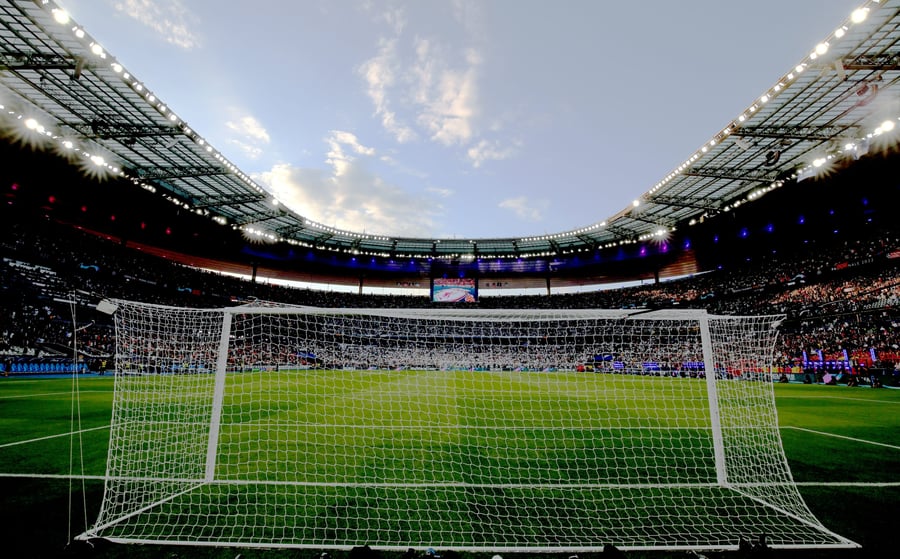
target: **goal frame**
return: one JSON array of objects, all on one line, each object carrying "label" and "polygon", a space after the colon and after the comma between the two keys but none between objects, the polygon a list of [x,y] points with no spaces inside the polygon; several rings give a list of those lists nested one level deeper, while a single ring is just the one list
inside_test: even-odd
[{"label": "goal frame", "polygon": [[[182,492],[146,505],[125,515],[94,526],[75,539],[86,540],[102,537],[105,529],[194,490],[203,485],[221,483],[216,477],[222,417],[229,366],[228,360],[234,315],[357,315],[405,318],[443,318],[457,320],[475,320],[479,318],[511,314],[552,320],[560,316],[571,317],[585,316],[627,320],[696,320],[699,327],[707,398],[710,415],[710,436],[712,440],[716,485],[739,493],[793,520],[821,532],[834,540],[830,543],[772,545],[773,548],[856,548],[858,544],[827,529],[814,519],[793,513],[743,490],[729,479],[726,457],[726,444],[720,417],[718,382],[719,378],[709,321],[723,318],[730,319],[736,317],[715,317],[702,310],[673,309],[653,311],[639,310],[579,311],[533,310],[525,311],[461,309],[456,308],[403,310],[395,309],[339,309],[284,306],[240,306],[205,310],[222,313],[215,367],[211,409],[202,479],[194,479]],[[603,549],[603,545],[535,545],[515,546],[441,545],[442,549],[478,552],[490,551],[509,552],[595,552]],[[127,543],[246,547],[268,547],[268,543],[260,541],[205,541],[201,539],[106,538],[112,541]],[[621,550],[692,550],[737,549],[739,544],[735,542],[711,546],[670,544],[618,545]],[[348,543],[279,543],[276,547],[316,549],[347,549]],[[375,549],[402,551],[410,547],[409,543],[399,542],[395,545],[371,545]],[[781,454],[782,466],[789,475],[785,483],[796,489],[782,449]],[[138,304],[147,308],[166,312],[173,307]],[[115,478],[107,471],[105,491]],[[113,301],[113,306],[134,304],[126,301]],[[783,317],[769,317],[774,327]],[[368,545],[361,540],[357,545]],[[233,479],[223,483],[234,484]]]}]

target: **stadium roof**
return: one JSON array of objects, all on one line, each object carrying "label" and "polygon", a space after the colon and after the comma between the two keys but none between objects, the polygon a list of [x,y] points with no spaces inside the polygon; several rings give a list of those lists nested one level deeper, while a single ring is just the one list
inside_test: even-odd
[{"label": "stadium roof", "polygon": [[152,84],[142,83],[53,2],[46,0],[0,0],[0,123],[20,141],[46,145],[92,172],[120,175],[171,200],[175,204],[252,235],[266,235],[275,240],[327,250],[377,255],[455,258],[478,255],[505,258],[566,254],[668,236],[671,232],[753,200],[787,183],[828,171],[829,166],[895,144],[900,114],[900,47],[900,0],[870,0],[850,15],[803,60],[774,81],[770,89],[693,151],[686,150],[685,161],[620,212],[588,227],[546,235],[510,238],[449,239],[382,236],[336,229],[311,220],[283,206],[188,124],[186,118],[153,94]]}]

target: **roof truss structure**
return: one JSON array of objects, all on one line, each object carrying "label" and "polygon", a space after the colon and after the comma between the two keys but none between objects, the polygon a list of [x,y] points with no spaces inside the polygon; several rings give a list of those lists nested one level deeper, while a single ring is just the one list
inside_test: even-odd
[{"label": "roof truss structure", "polygon": [[330,228],[275,203],[273,196],[239,169],[153,93],[152,89],[127,70],[74,21],[58,22],[60,8],[50,0],[0,0],[0,124],[96,158],[104,169],[152,189],[188,208],[234,228],[252,227],[272,232],[283,241],[321,249],[379,255],[451,258],[480,256],[523,257],[558,254],[639,241],[662,230],[669,231],[755,198],[760,193],[812,172],[825,162],[856,157],[878,146],[880,122],[900,117],[900,0],[870,0],[862,7],[867,17],[858,22],[849,17],[802,61],[774,81],[772,87],[685,158],[685,162],[637,197],[638,207],[630,207],[590,225],[559,233],[532,237],[472,239],[431,239],[382,236]]}]

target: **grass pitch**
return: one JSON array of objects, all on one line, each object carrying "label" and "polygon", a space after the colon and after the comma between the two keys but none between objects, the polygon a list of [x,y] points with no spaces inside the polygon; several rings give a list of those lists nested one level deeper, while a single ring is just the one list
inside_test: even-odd
[{"label": "grass pitch", "polygon": [[[106,462],[112,395],[112,378],[92,377],[80,381],[80,423],[72,427],[72,382],[68,379],[0,379],[0,504],[0,530],[6,544],[31,556],[64,555],[68,539],[94,521],[99,507]],[[863,544],[862,550],[778,552],[782,555],[812,557],[877,557],[893,547],[892,528],[900,511],[897,475],[900,467],[900,391],[821,386],[777,385],[776,390],[781,435],[793,473],[809,506],[829,529]],[[372,408],[359,408],[351,394],[336,399],[333,395],[304,402],[294,421],[318,422],[339,408],[356,410],[358,417],[343,415],[345,423],[373,425]],[[174,553],[182,557],[235,557],[234,549],[131,545],[92,550],[92,556],[107,557],[142,556],[159,557]],[[223,438],[238,443],[260,437],[259,425],[265,424],[260,410],[247,410],[245,420],[223,429]],[[550,460],[557,444],[570,445],[583,438],[569,437],[548,447],[547,440],[535,445],[539,432],[518,433],[513,440],[531,447],[534,460]],[[416,461],[426,460],[435,447],[400,451],[394,476],[405,470],[426,471],[414,468]],[[513,467],[526,482],[532,474],[505,456],[482,457],[484,472],[489,478],[493,467]],[[436,524],[460,521],[441,504],[449,497],[432,487],[428,496],[437,506]],[[262,554],[267,557],[318,556],[313,550],[261,551],[241,550],[244,557]],[[481,434],[470,444],[482,444],[491,437],[509,438],[509,433],[487,432],[484,428],[465,431]],[[225,461],[219,465],[220,475],[240,474],[241,465]],[[390,383],[371,383],[368,398],[374,393],[384,399]],[[403,529],[405,518],[386,518],[385,529]],[[520,507],[513,493],[496,499],[499,514],[501,500]],[[282,409],[269,409],[266,415],[289,413],[290,402],[282,402]],[[70,440],[81,442],[71,460],[76,466],[70,470]],[[240,401],[231,401],[225,408],[241,414]],[[218,496],[226,503],[241,503],[232,494]],[[364,506],[378,502],[383,496],[359,499]],[[631,554],[667,557],[684,555],[645,552]],[[420,412],[427,418],[429,402],[423,400]],[[279,480],[298,472],[275,472]],[[478,472],[466,470],[469,479],[476,479]],[[552,507],[561,501],[545,500],[545,506]],[[523,411],[510,408],[511,419]],[[615,401],[601,401],[602,406],[615,406]],[[540,411],[552,416],[560,409]],[[699,467],[692,475],[706,476]],[[317,449],[299,448],[295,452],[309,452]],[[687,422],[701,422],[701,414]],[[537,471],[565,471],[546,467]],[[377,477],[388,472],[371,472]],[[310,468],[321,468],[310,461]]]}]

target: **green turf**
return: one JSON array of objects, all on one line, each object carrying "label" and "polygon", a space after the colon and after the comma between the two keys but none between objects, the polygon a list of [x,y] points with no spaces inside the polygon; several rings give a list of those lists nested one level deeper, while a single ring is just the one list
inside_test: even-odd
[{"label": "green turf", "polygon": [[[388,390],[408,391],[409,384],[399,385],[401,373],[387,373],[381,378],[369,375],[340,398],[315,391],[315,381],[303,402],[279,401],[266,409],[246,409],[236,391],[224,411],[242,419],[223,425],[222,440],[244,445],[264,435],[259,426],[286,414],[294,421],[320,422],[323,416],[340,411],[348,424],[370,424],[373,428],[346,435],[337,425],[326,434],[330,444],[343,438],[349,446],[357,445],[356,437],[379,444],[370,460],[346,466],[346,477],[420,475],[424,482],[449,472],[422,468],[433,452],[469,454],[479,457],[474,467],[448,471],[469,480],[489,479],[501,468],[514,471],[524,481],[573,466],[559,455],[575,453],[590,440],[575,428],[562,439],[547,440],[541,431],[516,431],[513,445],[524,446],[526,459],[508,452],[476,451],[487,443],[509,438],[510,434],[475,425],[475,419],[454,417],[454,425],[468,428],[440,435],[447,440],[435,440],[434,431],[424,431],[420,440],[399,439],[409,448],[398,448],[393,438],[385,440],[375,421],[404,421],[403,414],[375,417],[375,408],[351,405],[367,398],[385,398]],[[777,385],[778,411],[783,442],[794,477],[799,482],[893,482],[900,467],[900,391],[821,386]],[[346,494],[346,489],[337,488],[315,494],[294,489],[273,490],[274,499],[252,508],[241,493],[256,489],[251,486],[228,487],[220,485],[199,489],[185,499],[202,497],[228,506],[231,513],[275,518],[284,512],[283,502],[298,503],[330,519],[319,527],[305,527],[298,537],[324,542],[341,530],[365,541],[376,536],[365,531],[394,532],[401,540],[419,530],[410,518],[378,512],[385,498],[401,502],[412,497],[432,503],[429,535],[436,536],[448,530],[461,530],[473,522],[505,524],[504,515],[518,507],[537,506],[512,489],[481,493],[477,512],[456,508],[473,496],[459,489],[394,490],[390,492]],[[69,471],[69,436],[57,436],[70,432],[71,380],[0,379],[0,473],[66,475]],[[103,482],[90,479],[72,484],[66,478],[0,477],[1,502],[0,529],[8,542],[36,556],[53,554],[63,548],[70,532],[77,533],[96,518]],[[876,556],[892,545],[891,527],[899,513],[897,487],[801,485],[801,491],[813,511],[829,528],[864,545],[862,551],[804,552],[803,556],[854,557]],[[92,377],[80,382],[83,453],[76,454],[73,472],[99,477],[105,473],[113,379]],[[645,423],[651,416],[637,417],[616,399],[599,391],[565,400],[585,413],[598,407],[625,422]],[[677,437],[664,458],[646,456],[621,464],[590,463],[594,474],[623,465],[640,476],[654,475],[654,460],[677,464],[691,453],[679,454]],[[668,495],[649,496],[667,503],[676,496],[689,506],[684,523],[696,520],[690,516],[721,514],[716,510],[705,510],[713,500],[703,495]],[[653,389],[655,383],[638,379],[632,395],[648,401],[648,410],[663,406],[672,393]],[[547,526],[527,523],[515,528],[525,532],[565,531],[581,542],[593,533],[588,525]],[[550,511],[565,510],[584,499],[557,491],[544,494],[538,506]],[[105,557],[133,555],[162,556],[157,546],[115,546],[93,553]],[[295,479],[299,476],[332,475],[336,472],[310,462],[303,472],[275,469],[274,480]],[[164,547],[166,554],[175,548],[181,557],[234,557],[234,550]],[[313,440],[285,451],[293,453],[270,460],[277,464],[301,463],[296,457],[324,448]],[[374,511],[375,522],[364,525],[339,513],[347,503]],[[216,471],[220,477],[239,476],[253,466],[222,460]],[[207,524],[220,534],[227,520],[206,521],[189,505],[182,522]],[[443,385],[445,393],[457,395],[460,409],[472,408],[470,392]],[[492,383],[525,384],[537,382],[527,375],[507,375]],[[604,498],[622,508],[630,506],[630,496],[620,490]],[[297,537],[267,520],[267,538]],[[680,418],[681,427],[703,427],[703,413]],[[629,432],[618,444],[627,444],[653,433],[637,429]],[[550,407],[537,411],[549,420],[573,410]],[[68,529],[67,507],[71,491],[78,511]],[[530,409],[508,407],[508,426]],[[562,381],[554,389],[572,397],[574,387]],[[415,404],[417,413],[428,414],[428,400]],[[270,552],[269,556],[294,556],[302,552]],[[82,491],[86,491],[87,515],[82,511]],[[695,477],[708,474],[682,466]],[[439,382],[436,378],[422,377],[421,383]],[[275,440],[272,448],[290,447]],[[575,471],[571,475],[589,477],[588,473]],[[838,438],[806,430],[850,437]],[[251,550],[242,552],[246,558],[257,552]],[[240,390],[259,389],[248,385]]]}]

